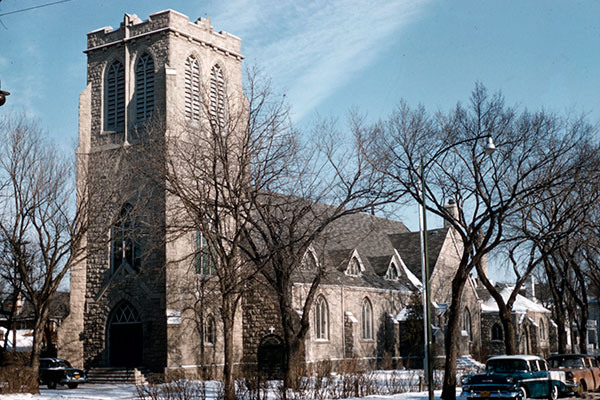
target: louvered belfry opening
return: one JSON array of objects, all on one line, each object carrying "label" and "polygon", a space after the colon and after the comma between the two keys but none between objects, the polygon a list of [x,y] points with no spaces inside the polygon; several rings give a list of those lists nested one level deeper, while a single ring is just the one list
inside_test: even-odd
[{"label": "louvered belfry opening", "polygon": [[106,87],[105,100],[106,104],[105,113],[105,129],[107,130],[114,131],[123,130],[125,119],[125,73],[124,68],[121,62],[115,60],[108,68],[106,75]]},{"label": "louvered belfry opening", "polygon": [[154,62],[152,58],[149,54],[146,53],[138,58],[135,68],[135,93],[136,121],[144,121],[151,118],[154,106]]},{"label": "louvered belfry opening", "polygon": [[201,103],[201,94],[200,71],[198,60],[193,55],[187,58],[185,66],[185,116],[188,121],[200,121]]},{"label": "louvered belfry opening", "polygon": [[214,65],[211,70],[210,85],[210,104],[209,111],[212,122],[217,125],[219,129],[223,129],[225,125],[225,81],[223,71],[219,65]]}]

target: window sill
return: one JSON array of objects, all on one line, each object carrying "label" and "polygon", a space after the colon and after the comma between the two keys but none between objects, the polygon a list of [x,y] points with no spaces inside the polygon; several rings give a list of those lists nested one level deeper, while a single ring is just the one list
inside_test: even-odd
[{"label": "window sill", "polygon": [[313,340],[317,343],[328,343],[329,341],[329,339],[322,338],[318,338]]}]

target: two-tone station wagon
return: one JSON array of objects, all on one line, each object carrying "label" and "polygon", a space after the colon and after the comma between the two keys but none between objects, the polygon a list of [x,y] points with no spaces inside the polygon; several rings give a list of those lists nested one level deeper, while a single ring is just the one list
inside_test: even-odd
[{"label": "two-tone station wagon", "polygon": [[561,371],[549,371],[546,361],[541,357],[529,355],[493,356],[486,362],[486,373],[464,376],[461,381],[463,391],[462,396],[468,399],[483,398],[506,398],[511,399],[544,398],[557,400],[559,393],[572,392],[575,385],[573,382],[567,382],[565,373]]}]

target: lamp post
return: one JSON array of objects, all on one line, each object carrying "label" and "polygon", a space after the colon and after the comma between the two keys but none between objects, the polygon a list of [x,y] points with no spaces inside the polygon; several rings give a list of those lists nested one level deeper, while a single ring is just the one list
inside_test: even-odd
[{"label": "lamp post", "polygon": [[[426,380],[428,387],[428,400],[434,400],[433,373],[432,346],[431,309],[430,284],[428,254],[428,235],[426,216],[426,199],[425,164],[421,158],[420,167],[420,188],[421,202],[419,206],[420,237],[421,259],[421,265],[423,281],[422,297],[423,305],[424,335],[424,369]],[[489,156],[495,151],[496,147],[491,136],[487,136],[488,141],[484,149],[485,154]],[[451,148],[468,141],[481,139],[478,137],[456,143],[439,151],[430,160],[435,160],[439,155],[447,151]]]}]

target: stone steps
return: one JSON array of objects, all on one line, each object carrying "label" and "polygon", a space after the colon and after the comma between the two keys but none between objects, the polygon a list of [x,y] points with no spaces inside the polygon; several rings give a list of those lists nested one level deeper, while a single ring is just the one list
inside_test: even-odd
[{"label": "stone steps", "polygon": [[141,384],[146,383],[145,375],[150,372],[146,369],[132,368],[92,368],[87,373],[89,383],[118,383]]}]

